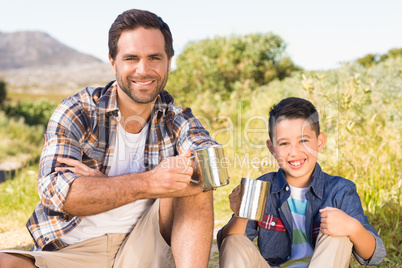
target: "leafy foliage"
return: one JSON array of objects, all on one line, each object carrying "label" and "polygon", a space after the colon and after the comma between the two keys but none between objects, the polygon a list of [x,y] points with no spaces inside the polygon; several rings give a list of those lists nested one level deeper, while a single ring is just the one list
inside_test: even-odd
[{"label": "leafy foliage", "polygon": [[217,37],[213,39],[207,39],[196,42],[192,42],[187,45],[183,53],[178,56],[177,61],[177,69],[170,74],[169,80],[167,88],[177,95],[183,97],[179,101],[184,99],[191,100],[196,96],[200,94],[207,95],[211,97],[217,95],[221,99],[225,99],[229,98],[231,94],[247,94],[254,89],[260,86],[268,83],[276,79],[282,79],[288,76],[294,71],[298,69],[286,55],[285,51],[286,45],[280,37],[270,33],[265,34],[251,34],[243,36]]},{"label": "leafy foliage", "polygon": [[44,99],[41,99],[37,101],[33,101],[28,99],[25,99],[15,104],[10,103],[6,105],[3,109],[8,116],[18,118],[22,117],[28,125],[36,125],[38,124],[46,126],[51,115],[56,107],[57,105]]},{"label": "leafy foliage", "polygon": [[20,155],[31,155],[33,159],[40,155],[41,148],[43,141],[44,125],[38,125],[30,126],[26,124],[22,118],[18,119],[13,118],[9,118],[3,113],[5,112],[0,111],[0,162],[8,160],[9,161],[13,159],[18,160]]},{"label": "leafy foliage", "polygon": [[397,58],[402,57],[402,48],[394,48],[396,49],[391,49],[386,53],[381,55],[379,54],[368,54],[363,57],[356,60],[356,62],[362,65],[367,68],[369,68],[381,62],[383,62],[389,58],[393,58],[393,59]]}]

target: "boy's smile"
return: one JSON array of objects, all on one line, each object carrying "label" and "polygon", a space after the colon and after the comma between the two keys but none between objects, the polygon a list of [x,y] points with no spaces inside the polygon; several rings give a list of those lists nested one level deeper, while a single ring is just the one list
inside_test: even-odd
[{"label": "boy's smile", "polygon": [[325,144],[325,134],[321,133],[317,136],[315,132],[305,119],[285,119],[276,124],[273,140],[268,140],[267,145],[270,151],[274,155],[285,174],[286,179],[290,185],[301,188],[309,187],[310,179],[316,163],[318,154]]}]

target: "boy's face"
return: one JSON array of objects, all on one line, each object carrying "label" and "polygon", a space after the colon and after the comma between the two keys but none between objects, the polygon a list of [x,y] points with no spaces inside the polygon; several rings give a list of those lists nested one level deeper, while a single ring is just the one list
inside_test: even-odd
[{"label": "boy's face", "polygon": [[318,137],[308,122],[304,119],[284,119],[277,124],[274,131],[273,140],[268,140],[267,143],[268,148],[273,155],[277,160],[281,168],[284,170],[285,176],[289,184],[295,187],[304,188],[309,186],[311,175],[314,169],[317,159],[318,154],[324,146],[326,138],[324,133],[320,133]]}]

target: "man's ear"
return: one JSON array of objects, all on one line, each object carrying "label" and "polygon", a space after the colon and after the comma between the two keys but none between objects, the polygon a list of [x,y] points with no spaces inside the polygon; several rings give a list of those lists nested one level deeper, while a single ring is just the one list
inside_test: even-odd
[{"label": "man's ear", "polygon": [[275,157],[276,157],[275,150],[274,151],[274,146],[271,140],[268,139],[266,142],[267,147],[272,155]]},{"label": "man's ear", "polygon": [[173,56],[168,60],[168,73],[170,73],[171,69],[171,65]]},{"label": "man's ear", "polygon": [[324,146],[326,142],[326,137],[325,133],[321,132],[318,137],[318,152],[322,152],[321,151]]},{"label": "man's ear", "polygon": [[114,75],[116,76],[115,63],[110,54],[108,54],[108,56],[112,69]]}]

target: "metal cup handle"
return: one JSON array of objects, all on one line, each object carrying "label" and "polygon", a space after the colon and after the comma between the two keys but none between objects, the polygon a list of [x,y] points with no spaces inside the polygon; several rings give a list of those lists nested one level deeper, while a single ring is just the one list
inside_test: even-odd
[{"label": "metal cup handle", "polygon": [[[195,180],[191,178],[190,181],[194,183],[199,184],[200,182],[200,178],[199,180]],[[193,155],[188,158],[189,159],[194,159],[195,157],[195,155]],[[196,166],[197,166],[197,161],[194,161]]]}]

